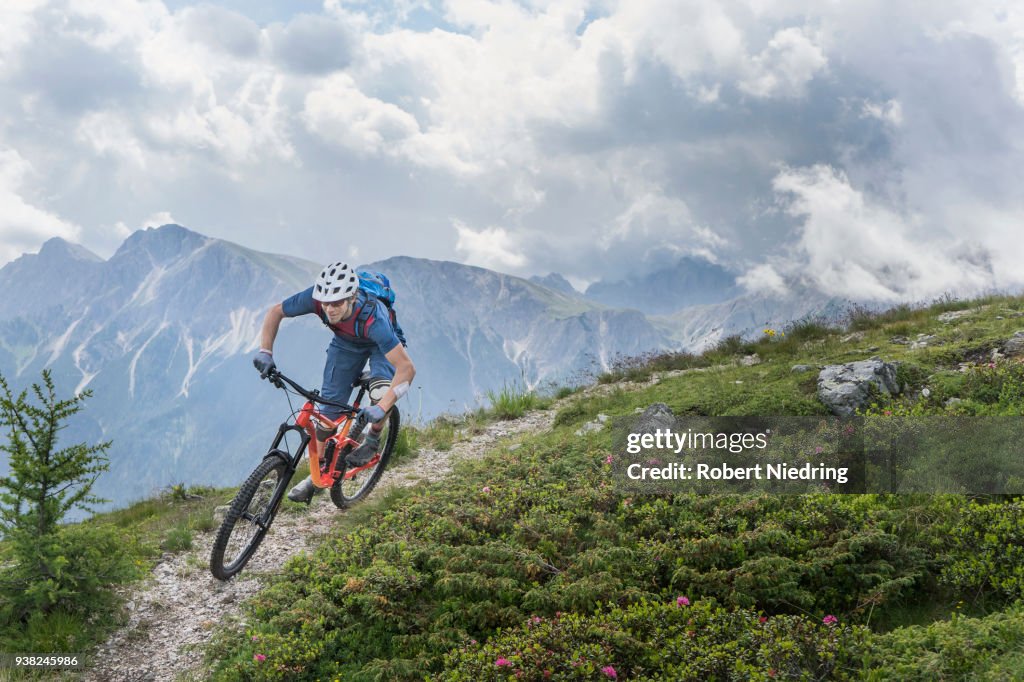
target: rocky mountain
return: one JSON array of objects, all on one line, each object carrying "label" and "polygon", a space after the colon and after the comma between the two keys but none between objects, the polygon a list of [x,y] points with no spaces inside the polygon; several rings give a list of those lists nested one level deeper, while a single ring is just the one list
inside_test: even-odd
[{"label": "rocky mountain", "polygon": [[[723,302],[686,307],[673,314],[649,318],[665,333],[671,337],[677,346],[696,352],[700,352],[725,337],[737,334],[747,339],[759,337],[766,328],[781,330],[790,322],[806,319],[816,319],[828,324],[840,321],[855,303],[842,297],[830,296],[803,285],[794,285],[785,295],[762,292],[741,295]],[[870,308],[881,309],[887,306],[880,304],[862,304]]]},{"label": "rocky mountain", "polygon": [[[27,386],[49,367],[61,391],[92,389],[94,395],[65,437],[76,440],[113,440],[110,471],[99,479],[97,493],[119,505],[172,483],[234,484],[261,458],[277,425],[290,412],[284,394],[259,379],[250,362],[267,307],[310,285],[322,264],[253,250],[222,240],[209,238],[175,224],[134,232],[107,261],[59,238],[48,241],[37,254],[27,254],[0,269],[0,371],[16,387]],[[782,298],[756,293],[685,307],[670,314],[649,317],[640,309],[661,310],[663,305],[637,294],[669,282],[697,282],[701,285],[679,291],[668,308],[697,297],[721,297],[733,291],[731,278],[711,265],[630,280],[607,294],[610,302],[623,301],[623,308],[605,305],[577,292],[558,274],[531,281],[472,266],[406,257],[397,257],[365,266],[388,274],[398,293],[397,309],[418,372],[413,388],[400,404],[407,422],[423,422],[442,412],[460,412],[486,402],[486,393],[509,384],[535,389],[549,382],[563,383],[609,368],[618,357],[668,349],[698,350],[732,333],[755,336],[766,326],[778,327],[809,314],[837,318],[849,303],[799,289]],[[275,348],[275,359],[283,371],[311,388],[319,385],[329,333],[312,315],[284,321]]]},{"label": "rocky mountain", "polygon": [[555,291],[572,296],[578,296],[580,295],[566,278],[558,273],[552,272],[545,276],[533,276],[528,279],[530,281]]},{"label": "rocky mountain", "polygon": [[[67,438],[112,441],[111,470],[99,480],[96,492],[118,504],[150,494],[154,488],[174,483],[235,484],[264,453],[276,426],[289,412],[283,394],[260,380],[250,364],[263,316],[270,305],[309,286],[322,264],[254,251],[223,240],[211,239],[174,224],[133,233],[108,261],[57,238],[46,243],[38,254],[26,255],[0,269],[0,370],[16,387],[30,384],[48,366],[62,391],[91,389],[94,394]],[[518,278],[460,264],[399,257],[367,266],[388,273],[399,295],[397,308],[418,373],[414,388],[401,404],[407,420],[425,420],[441,412],[475,406],[487,392],[512,382],[531,388],[586,370],[606,368],[615,356],[668,347],[671,339],[636,310],[615,310]],[[282,370],[310,387],[318,386],[330,334],[312,315],[283,322],[274,355]]]},{"label": "rocky mountain", "polygon": [[612,307],[636,309],[648,314],[657,315],[671,314],[689,306],[723,302],[742,295],[742,291],[735,283],[735,274],[720,266],[696,257],[683,257],[671,266],[662,268],[646,274],[631,274],[623,278],[603,279],[590,285],[584,293],[587,299]]}]

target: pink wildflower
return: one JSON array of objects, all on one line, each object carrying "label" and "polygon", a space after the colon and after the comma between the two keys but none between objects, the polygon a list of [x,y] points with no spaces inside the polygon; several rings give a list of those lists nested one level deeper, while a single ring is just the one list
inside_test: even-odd
[{"label": "pink wildflower", "polygon": [[815,449],[815,454],[820,454],[823,452],[823,448],[821,446],[817,446]]},{"label": "pink wildflower", "polygon": [[482,488],[482,492],[486,494],[491,492],[491,488],[489,486],[485,486]]},{"label": "pink wildflower", "polygon": [[537,624],[541,623],[542,619],[538,616],[534,616],[531,621],[535,624]]},{"label": "pink wildflower", "polygon": [[617,673],[613,666],[609,666],[601,667],[601,672],[605,674],[608,678],[613,679],[617,679]]},{"label": "pink wildflower", "polygon": [[828,626],[831,626],[837,623],[838,621],[837,617],[831,614],[824,616],[822,623]]},{"label": "pink wildflower", "polygon": [[612,464],[613,460],[613,456],[612,455],[608,455],[605,459],[605,464]]},{"label": "pink wildflower", "polygon": [[685,596],[679,596],[676,600],[677,606],[690,606],[690,600]]},{"label": "pink wildflower", "polygon": [[768,618],[765,616],[761,616],[759,619],[759,623],[763,624],[767,622]]},{"label": "pink wildflower", "polygon": [[266,660],[266,656],[262,654],[255,654],[253,659],[257,662],[263,662]]},{"label": "pink wildflower", "polygon": [[255,634],[251,636],[251,641],[255,642],[258,641],[259,637]]},{"label": "pink wildflower", "polygon": [[510,666],[513,664],[509,660],[503,657],[499,657],[495,662],[495,665],[498,667]]}]

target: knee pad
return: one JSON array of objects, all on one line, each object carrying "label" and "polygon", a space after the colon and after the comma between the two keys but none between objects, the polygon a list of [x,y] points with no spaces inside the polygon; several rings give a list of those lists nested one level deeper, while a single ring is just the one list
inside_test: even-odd
[{"label": "knee pad", "polygon": [[369,379],[368,394],[372,404],[376,404],[384,395],[390,386],[392,380],[382,377],[373,377]]}]

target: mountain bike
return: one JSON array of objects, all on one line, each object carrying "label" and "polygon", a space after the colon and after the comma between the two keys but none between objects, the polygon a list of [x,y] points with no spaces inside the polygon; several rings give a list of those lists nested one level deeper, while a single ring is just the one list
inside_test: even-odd
[{"label": "mountain bike", "polygon": [[[309,391],[275,369],[267,377],[273,385],[285,391],[292,414],[281,425],[266,455],[240,488],[230,505],[216,537],[210,557],[210,571],[216,579],[226,580],[240,572],[256,551],[272,524],[292,478],[304,454],[308,452],[311,479],[317,488],[329,488],[332,502],[338,507],[344,509],[366,497],[376,485],[388,464],[398,436],[401,419],[396,405],[388,412],[380,438],[381,448],[365,465],[348,468],[345,457],[355,446],[367,422],[358,415],[360,404],[369,390],[369,375],[365,372],[354,384],[359,390],[353,405],[323,399],[316,390]],[[315,434],[317,426],[322,430],[337,429],[325,442],[323,453],[319,451]],[[317,404],[338,407],[342,412],[336,420],[329,419],[317,410]],[[293,454],[289,451],[286,436],[293,431],[299,434],[300,441]],[[305,404],[297,412],[292,408],[291,397],[293,393],[306,398]]]}]

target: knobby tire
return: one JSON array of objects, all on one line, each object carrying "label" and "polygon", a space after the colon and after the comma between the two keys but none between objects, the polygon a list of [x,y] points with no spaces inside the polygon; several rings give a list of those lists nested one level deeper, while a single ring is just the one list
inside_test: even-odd
[{"label": "knobby tire", "polygon": [[[210,560],[211,573],[219,580],[227,580],[241,571],[251,558],[265,536],[277,513],[281,498],[280,493],[289,483],[288,463],[280,456],[272,454],[265,457],[240,488],[229,508],[214,543]],[[268,508],[276,496],[279,503],[272,509]],[[265,517],[262,528],[254,521]]]},{"label": "knobby tire", "polygon": [[366,497],[378,483],[389,461],[396,443],[400,426],[400,417],[397,406],[391,409],[387,418],[386,433],[382,441],[383,445],[379,460],[374,468],[359,472],[352,480],[339,479],[330,489],[331,500],[339,509],[346,509]]}]

